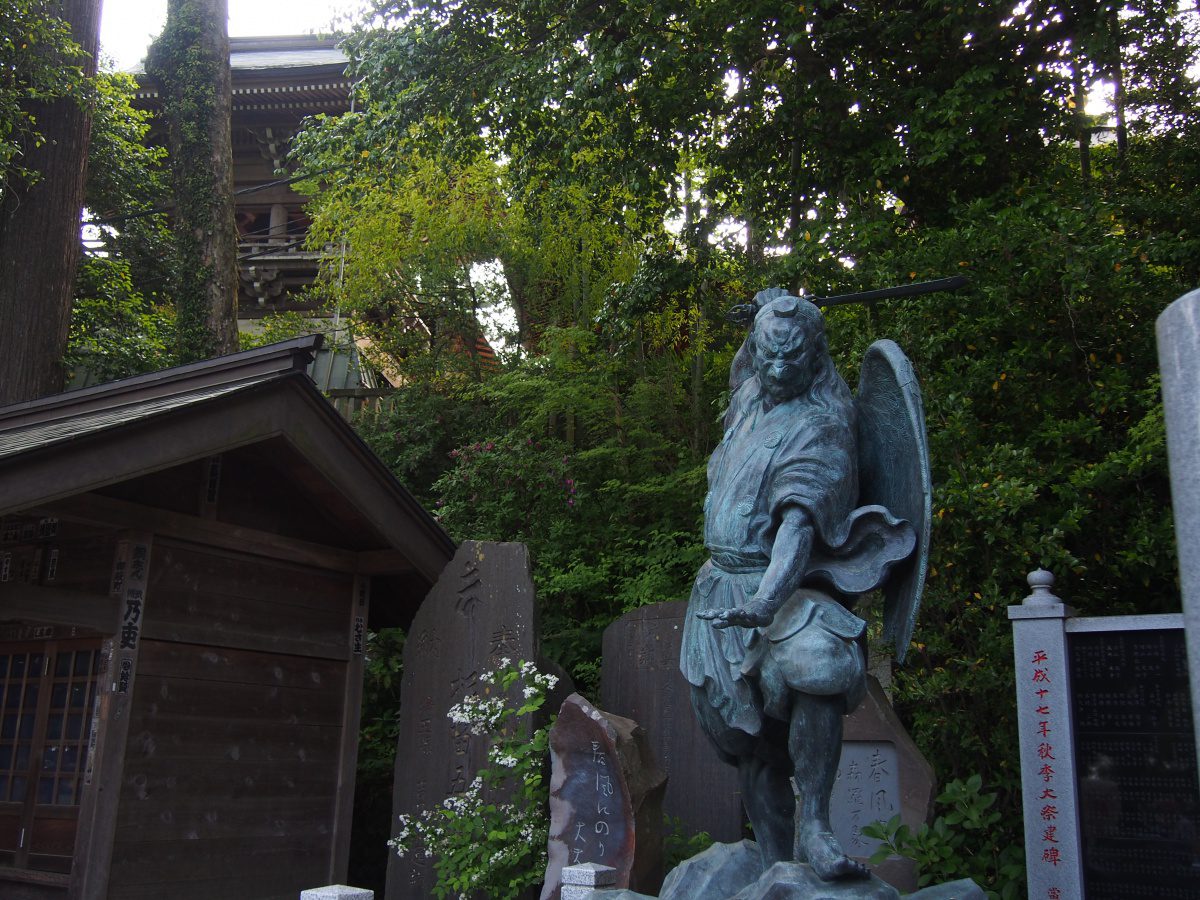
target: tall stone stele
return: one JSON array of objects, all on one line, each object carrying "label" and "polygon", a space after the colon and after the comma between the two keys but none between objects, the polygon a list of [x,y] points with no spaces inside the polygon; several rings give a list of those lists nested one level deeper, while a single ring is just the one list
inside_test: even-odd
[{"label": "tall stone stele", "polygon": [[[394,828],[401,814],[413,815],[442,804],[446,797],[466,791],[477,771],[486,764],[486,740],[449,721],[447,711],[477,689],[481,674],[501,668],[503,659],[538,661],[538,644],[533,587],[528,552],[524,544],[465,541],[417,613],[406,639],[393,800]],[[386,900],[432,897],[436,879],[431,860],[419,851],[401,858],[393,854],[389,859]],[[521,727],[531,734],[533,724],[527,721]]]},{"label": "tall stone stele", "polygon": [[1172,500],[1188,653],[1193,723],[1197,730],[1196,745],[1200,754],[1200,289],[1179,297],[1159,317],[1156,327],[1163,395]]},{"label": "tall stone stele", "polygon": [[924,581],[930,517],[930,474],[920,393],[910,362],[892,341],[878,341],[865,354],[856,398],[837,372],[829,355],[821,311],[810,302],[775,288],[758,294],[748,309],[752,330],[732,363],[725,437],[709,459],[704,541],[711,557],[696,576],[682,635],[681,666],[700,725],[727,764],[735,766],[765,875],[756,884],[771,896],[801,896],[815,880],[841,896],[890,897],[899,895],[846,853],[833,833],[829,801],[842,746],[843,716],[856,707],[866,691],[865,622],[852,612],[858,597],[881,588],[884,595],[884,636],[901,662],[909,644]]}]

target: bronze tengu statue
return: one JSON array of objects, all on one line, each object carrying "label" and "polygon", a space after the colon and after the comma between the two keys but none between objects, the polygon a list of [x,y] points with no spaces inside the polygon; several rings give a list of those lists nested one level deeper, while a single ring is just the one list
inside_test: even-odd
[{"label": "bronze tengu statue", "polygon": [[744,802],[766,868],[779,861],[807,862],[823,881],[867,877],[867,869],[845,853],[831,831],[829,804],[841,747],[843,715],[855,708],[865,692],[865,622],[852,612],[858,596],[884,588],[884,635],[902,659],[911,636],[925,575],[929,522],[930,475],[920,394],[908,360],[892,341],[878,341],[866,351],[857,398],[835,369],[827,348],[822,313],[813,303],[774,288],[756,295],[752,330],[731,366],[731,401],[724,438],[709,460],[704,539],[711,558],[696,575],[684,631],[680,668],[692,687],[693,709],[722,758],[738,768]]}]

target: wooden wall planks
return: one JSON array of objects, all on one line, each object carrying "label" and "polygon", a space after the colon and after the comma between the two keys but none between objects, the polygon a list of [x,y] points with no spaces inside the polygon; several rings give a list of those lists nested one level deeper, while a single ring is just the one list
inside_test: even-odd
[{"label": "wooden wall planks", "polygon": [[346,660],[349,654],[345,623],[354,577],[231,553],[222,554],[163,539],[156,545],[159,555],[151,587],[155,611],[146,624],[147,638],[263,652]]},{"label": "wooden wall planks", "polygon": [[140,650],[138,690],[131,715],[109,889],[110,898],[227,896],[231,898],[294,897],[304,888],[329,883],[337,795],[345,764],[345,716],[348,688],[354,577],[164,539],[156,545],[148,612]]}]

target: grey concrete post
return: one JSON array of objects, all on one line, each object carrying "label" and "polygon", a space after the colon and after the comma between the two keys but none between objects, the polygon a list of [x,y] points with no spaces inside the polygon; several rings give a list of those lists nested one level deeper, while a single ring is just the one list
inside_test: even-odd
[{"label": "grey concrete post", "polygon": [[1165,417],[1170,479],[1189,664],[1193,721],[1197,736],[1196,745],[1200,751],[1200,289],[1184,295],[1171,304],[1158,318],[1156,328]]},{"label": "grey concrete post", "polygon": [[1070,691],[1065,622],[1075,612],[1051,592],[1053,574],[1040,569],[1027,576],[1033,592],[1021,605],[1007,607],[1013,630],[1028,892],[1029,898],[1083,898],[1083,888],[1075,757],[1070,708]]}]

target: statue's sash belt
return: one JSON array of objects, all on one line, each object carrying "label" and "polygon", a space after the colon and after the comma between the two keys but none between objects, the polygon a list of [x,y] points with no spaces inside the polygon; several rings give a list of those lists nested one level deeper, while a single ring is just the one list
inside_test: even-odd
[{"label": "statue's sash belt", "polygon": [[[750,630],[747,642],[752,645],[761,637],[775,643],[786,640],[797,633],[816,617],[826,629],[845,639],[855,640],[862,636],[866,627],[865,621],[856,616],[836,600],[816,590],[802,588],[790,597],[776,615],[772,623],[762,628]],[[710,547],[712,566],[723,574],[737,576],[763,576],[769,563],[765,558],[713,550]],[[746,585],[746,600],[750,599],[757,588],[757,582]]]},{"label": "statue's sash belt", "polygon": [[712,551],[710,557],[714,568],[726,574],[735,575],[762,575],[766,571],[769,562],[767,558],[759,556],[744,556],[729,552],[717,551]]}]

